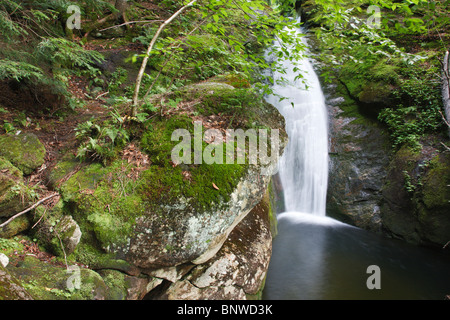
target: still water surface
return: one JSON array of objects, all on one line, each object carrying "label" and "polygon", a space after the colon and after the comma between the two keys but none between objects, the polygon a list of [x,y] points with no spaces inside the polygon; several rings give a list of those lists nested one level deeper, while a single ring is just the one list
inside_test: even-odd
[{"label": "still water surface", "polygon": [[[273,255],[270,264],[263,298],[274,300],[280,299],[333,300],[343,299],[347,300],[382,299],[408,300],[423,299],[444,300],[446,295],[450,295],[450,256],[441,252],[411,245],[399,240],[389,239],[337,221],[330,218],[295,212],[288,212],[278,215],[278,234],[273,243]],[[367,273],[367,268],[371,265],[377,265],[380,269],[380,289],[368,289],[366,282],[373,272]]]}]

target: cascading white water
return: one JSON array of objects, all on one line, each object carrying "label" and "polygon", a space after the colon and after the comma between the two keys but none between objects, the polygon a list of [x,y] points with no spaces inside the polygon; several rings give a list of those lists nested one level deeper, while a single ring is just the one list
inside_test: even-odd
[{"label": "cascading white water", "polygon": [[[328,119],[324,96],[317,76],[310,61],[305,57],[295,65],[290,61],[281,62],[286,74],[281,74],[275,71],[273,75],[274,81],[273,92],[287,99],[280,102],[278,97],[274,95],[267,97],[267,101],[275,106],[284,117],[286,121],[286,130],[289,137],[289,142],[280,161],[279,172],[284,194],[285,211],[297,211],[324,216],[325,210],[328,175]],[[295,36],[301,36],[301,30],[297,30]],[[299,73],[303,75],[303,79],[296,79]]]}]

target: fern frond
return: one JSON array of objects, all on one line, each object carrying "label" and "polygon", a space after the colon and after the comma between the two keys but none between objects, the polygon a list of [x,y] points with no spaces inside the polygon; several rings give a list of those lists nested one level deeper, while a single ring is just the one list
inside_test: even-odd
[{"label": "fern frond", "polygon": [[0,80],[9,79],[13,79],[19,81],[25,79],[30,79],[41,80],[44,76],[42,69],[33,65],[23,62],[19,62],[6,59],[0,59]]},{"label": "fern frond", "polygon": [[36,46],[36,56],[39,56],[50,63],[62,68],[70,68],[75,67],[87,69],[94,73],[96,69],[91,65],[95,62],[101,62],[105,59],[102,54],[96,51],[92,51],[86,50],[77,44],[68,40],[61,38],[45,38]]}]

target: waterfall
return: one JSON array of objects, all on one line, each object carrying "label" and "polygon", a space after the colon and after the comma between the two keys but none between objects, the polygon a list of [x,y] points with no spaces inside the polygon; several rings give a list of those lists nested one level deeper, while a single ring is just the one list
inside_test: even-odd
[{"label": "waterfall", "polygon": [[[278,233],[273,242],[272,255],[267,274],[263,296],[264,300],[321,299],[441,299],[450,292],[450,261],[448,256],[440,252],[414,246],[383,237],[333,219],[325,215],[326,196],[328,177],[328,119],[324,96],[317,76],[310,61],[304,57],[297,66],[290,61],[282,62],[285,73],[281,74],[274,71],[274,95],[267,97],[268,102],[274,105],[285,118],[289,141],[279,164],[279,173],[285,199],[285,212],[277,214]],[[381,289],[373,290],[366,285],[371,273],[367,273],[368,266],[378,266],[382,272]],[[307,88],[301,80],[296,80],[298,72],[303,73]],[[287,85],[276,82],[282,77],[287,80]],[[279,101],[277,95],[284,96],[286,100]],[[296,36],[300,36],[300,29]]]},{"label": "waterfall", "polygon": [[[273,90],[274,94],[266,98],[268,102],[274,105],[284,117],[286,122],[286,131],[290,139],[279,164],[279,174],[284,194],[285,211],[295,211],[324,216],[325,212],[328,177],[328,119],[324,96],[317,76],[309,59],[305,57],[295,65],[290,60],[281,61],[285,74],[275,71],[273,75],[274,81]],[[296,30],[295,36],[301,36],[301,30]],[[276,94],[286,98],[280,102]],[[299,73],[303,75],[303,79],[296,79]]]}]

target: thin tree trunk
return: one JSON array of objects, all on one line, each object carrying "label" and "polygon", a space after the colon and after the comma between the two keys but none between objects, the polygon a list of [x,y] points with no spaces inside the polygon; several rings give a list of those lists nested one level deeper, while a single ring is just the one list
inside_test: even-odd
[{"label": "thin tree trunk", "polygon": [[[445,115],[446,119],[447,119],[447,123],[450,123],[450,80],[449,55],[449,51],[446,51],[443,62],[442,69],[442,75],[443,73],[442,79],[442,96]],[[449,128],[449,137],[450,135],[450,126]]]},{"label": "thin tree trunk", "polygon": [[164,22],[161,25],[155,34],[148,47],[146,54],[144,58],[140,69],[137,76],[135,90],[133,94],[131,116],[135,117],[137,113],[137,109],[139,101],[139,94],[142,78],[144,74],[145,69],[147,65],[149,57],[154,45],[160,34],[162,30],[187,8],[195,4],[196,0],[194,0],[189,3],[181,8],[176,12],[168,19]]}]

